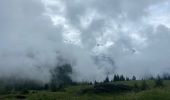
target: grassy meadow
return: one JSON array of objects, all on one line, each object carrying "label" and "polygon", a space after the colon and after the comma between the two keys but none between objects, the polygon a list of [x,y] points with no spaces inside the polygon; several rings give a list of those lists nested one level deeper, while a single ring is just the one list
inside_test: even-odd
[{"label": "grassy meadow", "polygon": [[[145,90],[135,91],[122,92],[110,93],[94,93],[88,92],[90,93],[81,94],[80,91],[87,88],[91,88],[94,86],[92,85],[83,85],[68,86],[63,89],[65,90],[53,92],[45,90],[37,91],[33,90],[29,90],[28,93],[22,94],[14,91],[9,94],[4,95],[0,95],[0,100],[170,100],[170,82],[169,80],[163,81],[164,85],[164,87],[155,88],[154,85],[154,81],[152,80],[147,80],[146,83],[148,84],[149,88]],[[135,80],[137,81],[130,81],[114,82],[111,84],[124,84],[130,86],[134,86],[134,84],[142,85],[142,81]],[[21,99],[18,99],[17,96],[22,96],[25,98]]]}]

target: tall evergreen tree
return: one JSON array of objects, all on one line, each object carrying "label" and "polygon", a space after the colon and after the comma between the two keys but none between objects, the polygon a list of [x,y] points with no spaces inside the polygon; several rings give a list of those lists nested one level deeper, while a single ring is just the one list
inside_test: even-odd
[{"label": "tall evergreen tree", "polygon": [[123,75],[120,76],[120,81],[125,81],[125,79]]},{"label": "tall evergreen tree", "polygon": [[129,81],[130,80],[129,77],[126,77],[126,81]]},{"label": "tall evergreen tree", "polygon": [[104,83],[109,83],[109,78],[108,75],[104,81]]},{"label": "tall evergreen tree", "polygon": [[52,91],[55,91],[59,88],[63,87],[63,85],[73,84],[71,83],[73,83],[69,75],[72,73],[72,69],[70,64],[65,64],[61,66],[57,66],[52,70],[51,71],[51,79],[50,83]]}]

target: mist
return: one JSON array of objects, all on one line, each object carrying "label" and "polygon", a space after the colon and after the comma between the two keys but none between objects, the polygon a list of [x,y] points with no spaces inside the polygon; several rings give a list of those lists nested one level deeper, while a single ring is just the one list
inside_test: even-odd
[{"label": "mist", "polygon": [[95,80],[102,81],[108,74],[111,78],[115,73],[123,74],[129,76],[135,75],[139,78],[147,74],[151,75],[166,73],[170,71],[170,45],[169,47],[170,39],[170,15],[168,12],[170,8],[170,0],[146,0],[148,1],[136,0],[88,0],[84,1],[80,0],[1,0],[0,3],[0,77],[8,77],[15,76],[20,78],[37,80],[43,82],[48,82],[50,79],[50,70],[58,66],[66,63],[72,65],[72,72],[70,75],[71,79],[75,81],[93,81]]}]

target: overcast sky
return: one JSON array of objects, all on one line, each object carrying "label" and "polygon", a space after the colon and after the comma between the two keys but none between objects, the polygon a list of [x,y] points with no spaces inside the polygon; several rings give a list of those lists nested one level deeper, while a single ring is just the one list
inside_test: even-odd
[{"label": "overcast sky", "polygon": [[64,59],[64,61],[71,64],[73,69],[73,73],[71,76],[75,81],[90,80],[102,80],[108,73],[111,75],[115,73],[118,73],[130,76],[135,75],[139,77],[149,74],[160,74],[170,71],[170,12],[170,0],[0,0],[0,76],[7,76],[16,75],[25,78],[32,78],[40,80],[47,81],[50,75],[49,70],[62,62],[58,59]]}]

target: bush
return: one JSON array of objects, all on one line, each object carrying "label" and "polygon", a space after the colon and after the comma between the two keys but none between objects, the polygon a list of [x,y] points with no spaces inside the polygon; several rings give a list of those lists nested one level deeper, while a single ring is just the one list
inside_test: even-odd
[{"label": "bush", "polygon": [[99,85],[95,85],[93,88],[93,91],[96,93],[107,93],[114,92],[118,92],[131,91],[133,88],[127,85],[121,84],[97,84]]},{"label": "bush", "polygon": [[141,90],[145,90],[150,88],[149,87],[145,80],[143,80],[141,86]]},{"label": "bush", "polygon": [[136,92],[140,90],[140,89],[137,83],[134,83],[134,91]]},{"label": "bush", "polygon": [[45,84],[44,87],[45,90],[48,90],[49,88],[49,84]]},{"label": "bush", "polygon": [[27,97],[23,95],[18,95],[14,97],[18,98],[17,99],[21,100],[25,100]]},{"label": "bush", "polygon": [[29,94],[29,91],[27,89],[23,89],[21,92],[21,94]]},{"label": "bush", "polygon": [[51,85],[51,91],[54,92],[60,91],[65,92],[65,86],[61,84],[59,85],[53,84],[55,85]]},{"label": "bush", "polygon": [[160,77],[159,74],[158,76],[155,80],[155,87],[163,87],[164,86],[163,81]]},{"label": "bush", "polygon": [[81,94],[90,93],[116,93],[123,92],[132,91],[133,89],[133,87],[127,85],[121,84],[116,84],[104,83],[101,83],[94,85],[94,87],[82,89],[80,91]]}]

